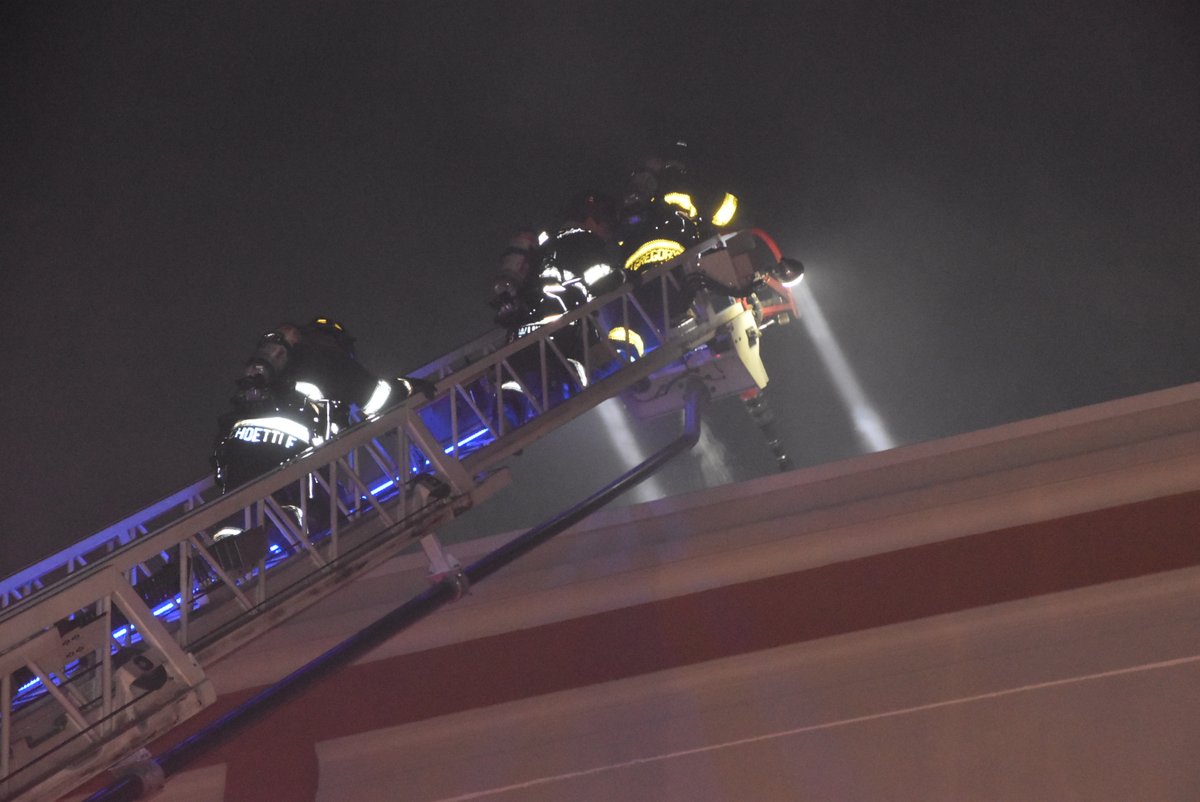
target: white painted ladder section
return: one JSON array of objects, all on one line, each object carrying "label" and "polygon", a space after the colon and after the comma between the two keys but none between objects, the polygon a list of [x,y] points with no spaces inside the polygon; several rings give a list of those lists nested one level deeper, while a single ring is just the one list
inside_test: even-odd
[{"label": "white painted ladder section", "polygon": [[[647,309],[629,284],[510,344],[498,330],[415,373],[438,384],[434,398],[413,398],[227,495],[219,496],[211,479],[203,479],[0,583],[0,689],[8,703],[0,712],[0,799],[49,800],[119,762],[214,700],[203,668],[421,539],[435,571],[449,568],[432,532],[500,490],[509,480],[501,461],[605,400],[674,370],[721,360],[714,338],[731,342],[755,324],[739,303],[700,293],[688,308],[670,308],[683,273],[730,260],[715,239],[645,273],[641,286],[659,282],[661,307]],[[231,566],[217,558],[212,533],[230,523],[277,533],[266,556],[251,565]],[[615,361],[607,342],[608,328],[635,320],[663,344],[635,361]],[[566,369],[586,378],[586,388],[558,402],[547,389]],[[506,417],[503,386],[519,387],[527,420],[515,428]],[[305,513],[301,522],[283,510],[279,497],[298,498]],[[584,358],[569,362],[562,351],[569,346]],[[741,354],[732,348],[724,361],[730,369]],[[715,377],[710,388],[717,393],[746,388],[721,387]],[[324,510],[324,526],[310,524]]]}]

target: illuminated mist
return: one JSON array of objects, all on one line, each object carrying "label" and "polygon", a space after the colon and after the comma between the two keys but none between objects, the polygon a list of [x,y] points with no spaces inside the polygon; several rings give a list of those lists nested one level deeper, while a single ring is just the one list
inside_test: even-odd
[{"label": "illuminated mist", "polygon": [[733,476],[729,467],[731,459],[725,446],[719,438],[713,435],[706,422],[701,420],[699,439],[693,450],[699,457],[699,466],[706,487],[712,487],[733,482]]},{"label": "illuminated mist", "polygon": [[866,396],[809,288],[806,281],[792,289],[800,311],[800,318],[813,341],[819,356],[829,372],[837,391],[848,410],[860,440],[867,451],[881,451],[895,447],[896,443],[886,428],[882,420]]},{"label": "illuminated mist", "polygon": [[[643,461],[649,456],[638,440],[630,424],[628,413],[620,400],[614,398],[601,403],[597,409],[614,447],[622,461],[623,468],[629,469]],[[657,477],[651,476],[630,490],[627,495],[633,502],[644,502],[664,497],[666,493]]]}]

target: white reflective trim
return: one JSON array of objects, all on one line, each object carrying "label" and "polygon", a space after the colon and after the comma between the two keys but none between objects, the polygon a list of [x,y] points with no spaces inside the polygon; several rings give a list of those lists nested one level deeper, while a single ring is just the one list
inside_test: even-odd
[{"label": "white reflective trim", "polygon": [[609,264],[597,264],[587,268],[583,272],[583,280],[585,284],[590,286],[613,273],[613,269]]},{"label": "white reflective trim", "polygon": [[304,522],[304,511],[298,506],[288,504],[290,505],[281,505],[281,509],[292,514],[294,516],[299,527],[303,528]]},{"label": "white reflective trim", "polygon": [[313,400],[322,400],[326,397],[318,386],[310,382],[302,381],[295,382],[295,390],[300,393]]},{"label": "white reflective trim", "polygon": [[290,419],[279,417],[268,418],[246,419],[238,421],[233,428],[244,427],[259,427],[277,430],[306,443],[310,442],[310,432],[304,425]]},{"label": "white reflective trim", "polygon": [[582,387],[585,388],[589,385],[587,374],[582,364],[578,360],[572,359],[568,359],[568,361],[575,371]]},{"label": "white reflective trim", "polygon": [[523,337],[535,331],[541,327],[562,317],[562,314],[548,314],[540,320],[525,324],[518,328],[517,333],[517,337]]},{"label": "white reflective trim", "polygon": [[364,406],[362,411],[364,415],[370,415],[380,410],[385,404],[391,393],[392,389],[390,383],[385,380],[380,380],[377,384],[370,398]]}]

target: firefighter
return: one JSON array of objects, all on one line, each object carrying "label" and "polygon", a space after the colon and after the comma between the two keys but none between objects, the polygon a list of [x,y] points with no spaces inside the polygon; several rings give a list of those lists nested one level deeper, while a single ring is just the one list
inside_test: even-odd
[{"label": "firefighter", "polygon": [[[340,322],[318,316],[302,327],[286,321],[262,336],[245,364],[229,409],[220,419],[211,462],[217,484],[224,494],[325,442],[349,424],[353,407],[368,417],[418,391],[432,397],[434,384],[419,378],[380,379],[369,371],[355,358],[354,339]],[[290,538],[282,532],[272,535],[263,525],[244,532],[240,526],[225,526],[212,537],[216,557],[227,570],[243,570],[263,557],[268,543],[287,550]],[[324,529],[334,514],[330,503],[314,504],[312,483],[304,492],[292,484],[274,493],[275,499],[292,520],[284,525],[299,531]],[[301,511],[307,506],[310,520]]]},{"label": "firefighter", "polygon": [[624,279],[614,241],[618,219],[616,202],[611,196],[595,191],[586,191],[573,196],[561,211],[555,233],[538,235],[528,228],[515,233],[502,257],[493,286],[492,306],[496,309],[496,322],[519,336],[587,302],[620,286]]},{"label": "firefighter", "polygon": [[619,234],[625,259],[624,266],[630,273],[675,257],[688,247],[716,234],[727,231],[735,222],[739,202],[735,195],[717,188],[688,166],[689,153],[686,142],[677,142],[658,155],[643,158],[628,178],[623,196]]},{"label": "firefighter", "polygon": [[[286,321],[262,336],[245,364],[228,412],[219,417],[214,467],[224,490],[258,475],[303,447],[317,446],[349,424],[353,407],[367,418],[417,392],[432,397],[434,384],[416,377],[380,378],[368,371],[355,357],[354,339],[340,322],[319,316],[302,327]],[[266,418],[277,422],[286,418],[295,438],[282,438],[274,432],[264,434],[257,425],[252,432],[239,435],[238,423]],[[256,446],[265,443],[288,450],[251,448],[253,460],[232,449],[239,438],[255,437],[251,442]],[[306,429],[302,437],[297,426]]]},{"label": "firefighter", "polygon": [[356,358],[355,339],[340,322],[327,317],[316,317],[302,327],[288,322],[281,324],[261,338],[255,354],[248,362],[249,369],[262,369],[269,384],[276,384],[283,390],[293,389],[315,401],[330,402],[334,417],[342,426],[348,424],[351,408],[356,406],[364,416],[374,415],[389,404],[401,401],[415,393],[433,395],[433,383],[415,377],[381,378],[368,371]]},{"label": "firefighter", "polygon": [[[554,233],[538,236],[528,229],[517,231],[504,253],[493,286],[492,307],[496,310],[495,321],[507,330],[510,342],[527,335],[622,285],[624,277],[614,239],[617,222],[617,203],[612,196],[594,190],[575,194],[560,211]],[[544,391],[553,404],[576,394],[589,381],[583,367],[586,336],[592,344],[595,340],[594,332],[579,320],[556,331],[551,340],[567,364],[552,358],[545,369],[546,388],[542,387],[543,372],[538,354],[531,348],[514,355],[510,363],[535,398],[541,398]],[[522,393],[506,383],[505,413],[512,425],[519,425],[534,413]]]}]

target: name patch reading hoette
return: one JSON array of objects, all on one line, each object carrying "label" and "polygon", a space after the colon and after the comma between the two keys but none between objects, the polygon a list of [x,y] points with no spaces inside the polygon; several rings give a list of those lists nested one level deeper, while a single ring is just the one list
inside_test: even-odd
[{"label": "name patch reading hoette", "polygon": [[285,432],[276,429],[260,426],[249,426],[243,425],[237,427],[233,430],[232,437],[247,442],[281,445],[289,449],[293,448],[298,441],[297,438]]}]

